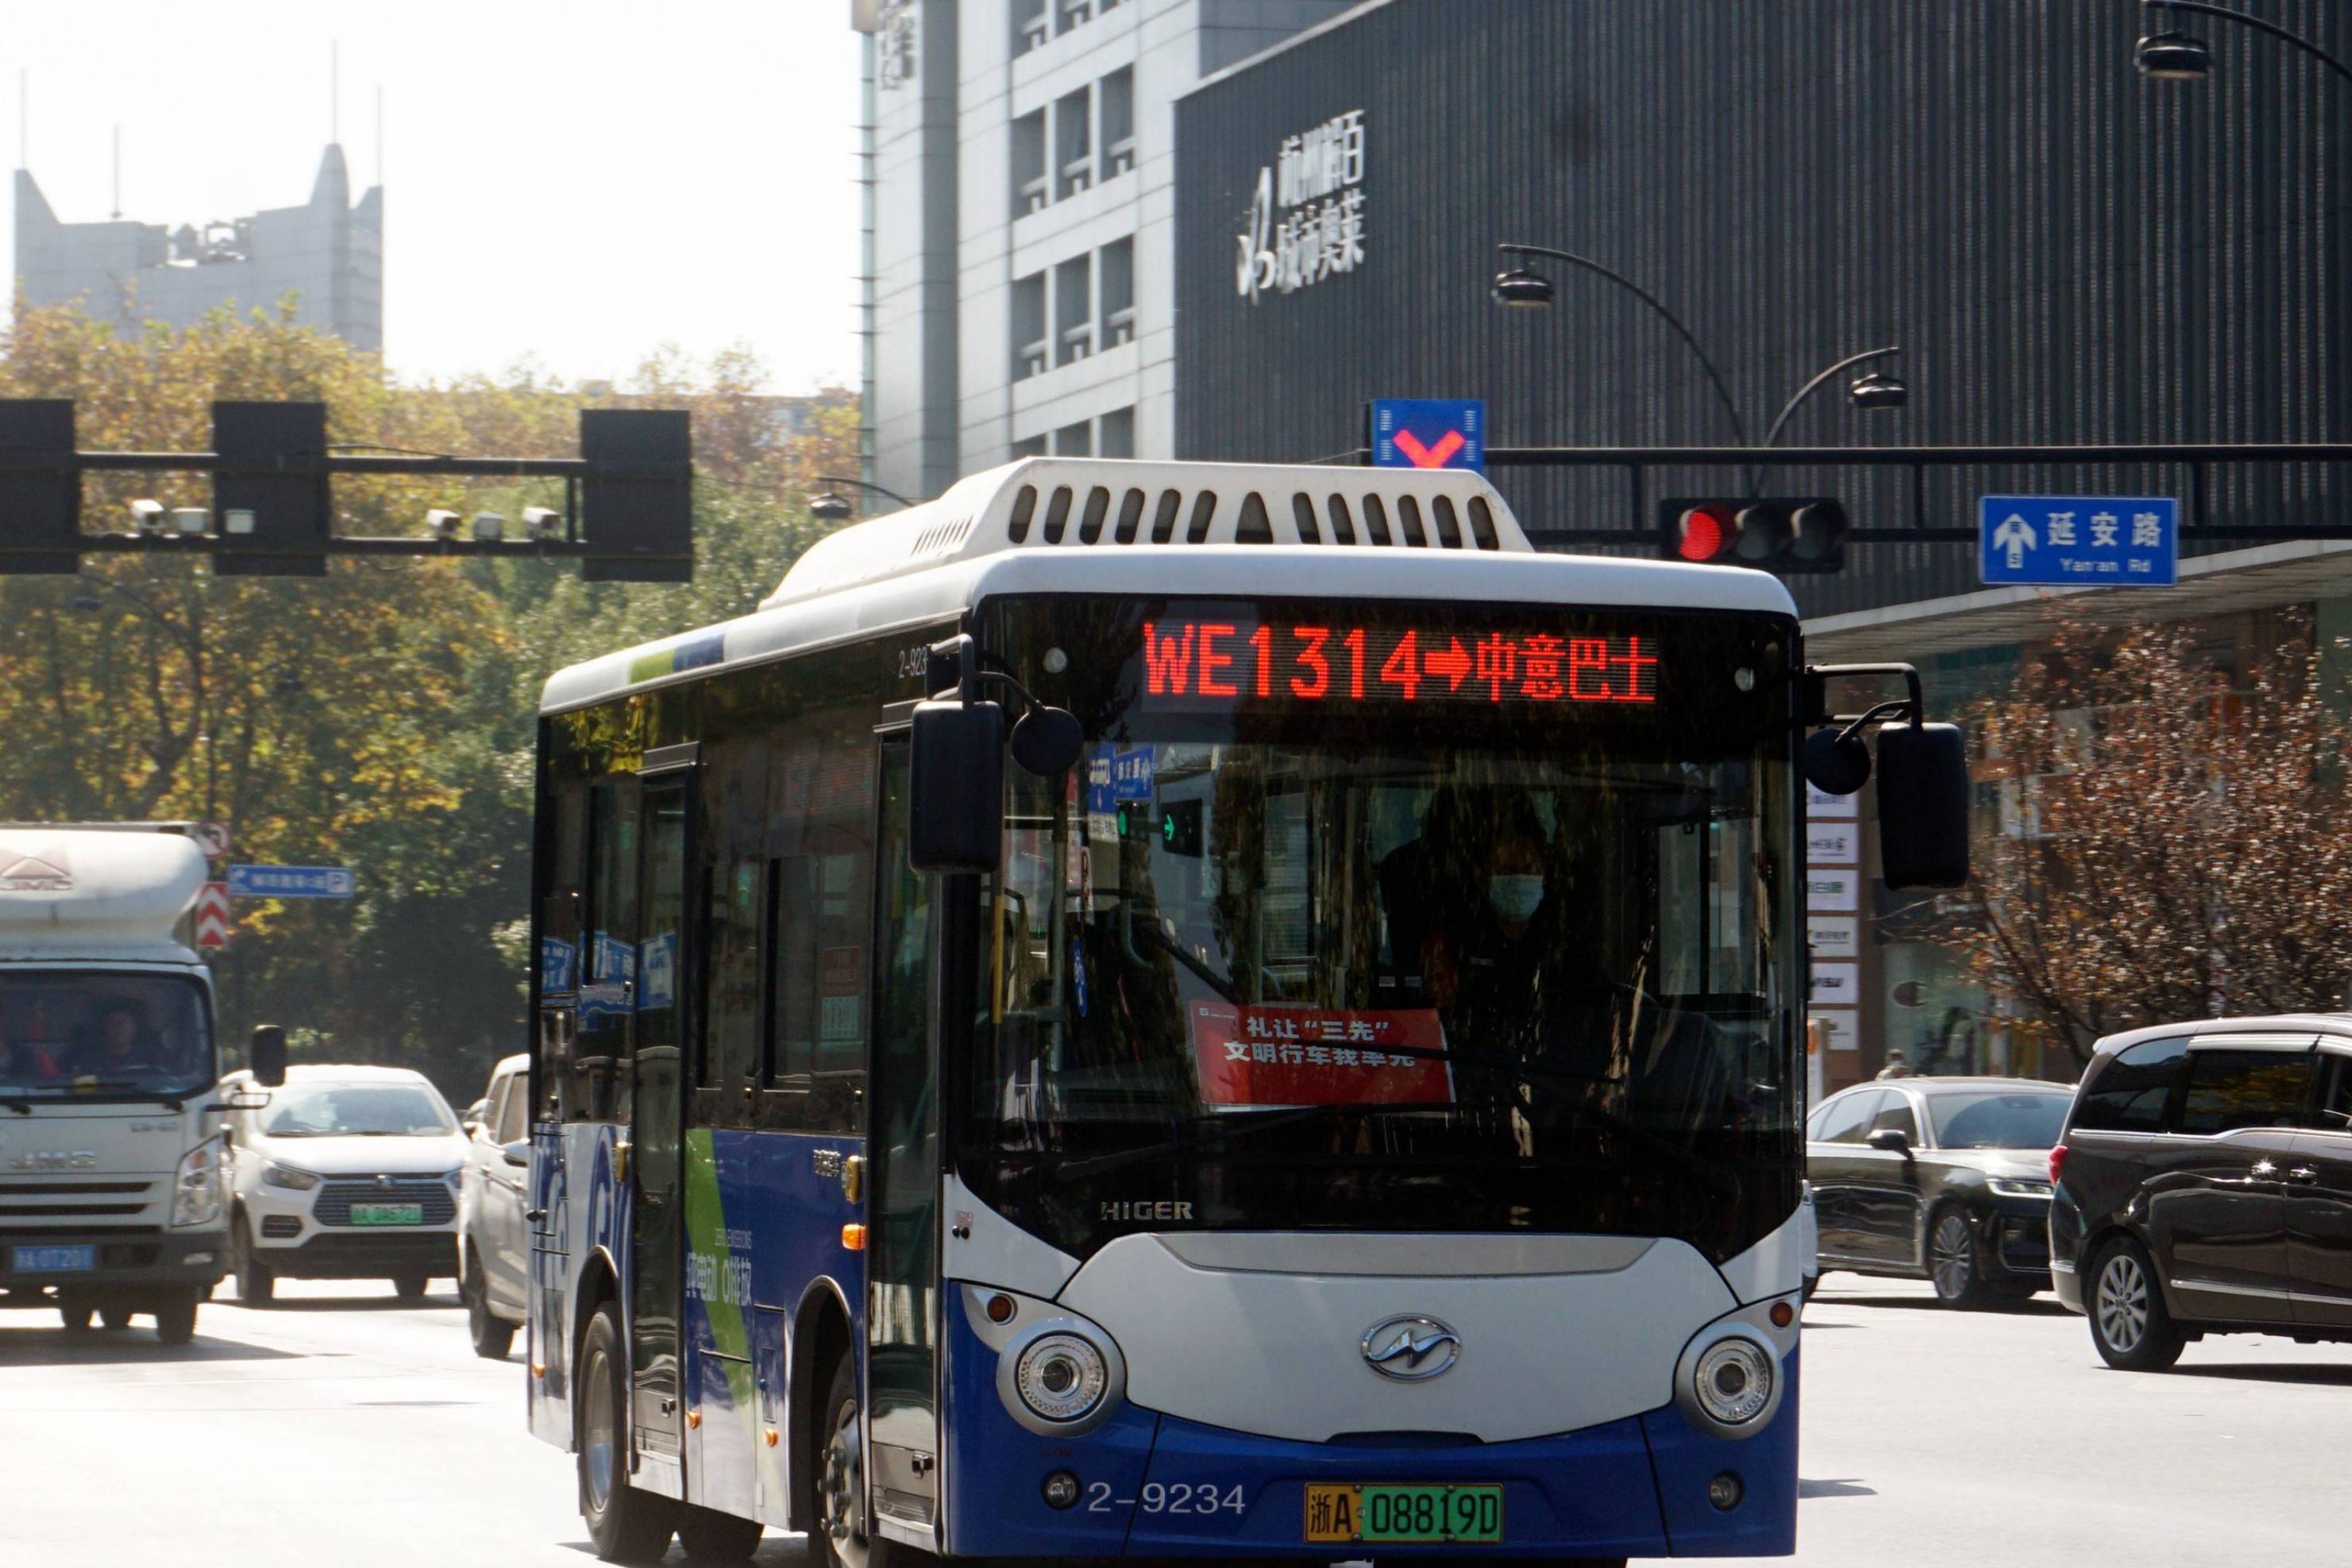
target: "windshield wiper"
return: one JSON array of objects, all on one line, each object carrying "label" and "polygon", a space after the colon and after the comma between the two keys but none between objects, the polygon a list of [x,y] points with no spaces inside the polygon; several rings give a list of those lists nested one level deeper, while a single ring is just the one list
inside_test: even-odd
[{"label": "windshield wiper", "polygon": [[32,1110],[31,1102],[16,1098],[0,1099],[0,1104],[22,1115],[29,1115]]},{"label": "windshield wiper", "polygon": [[193,1091],[154,1089],[136,1081],[105,1081],[76,1080],[68,1087],[69,1094],[104,1093],[112,1094],[128,1094],[154,1099],[174,1112],[179,1111]]}]

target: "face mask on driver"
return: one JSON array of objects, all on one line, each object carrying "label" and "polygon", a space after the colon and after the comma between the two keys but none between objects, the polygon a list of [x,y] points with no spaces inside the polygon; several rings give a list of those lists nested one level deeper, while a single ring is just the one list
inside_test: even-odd
[{"label": "face mask on driver", "polygon": [[1542,903],[1545,891],[1545,878],[1540,874],[1504,874],[1489,878],[1489,903],[1498,917],[1508,923],[1518,924],[1530,920]]}]

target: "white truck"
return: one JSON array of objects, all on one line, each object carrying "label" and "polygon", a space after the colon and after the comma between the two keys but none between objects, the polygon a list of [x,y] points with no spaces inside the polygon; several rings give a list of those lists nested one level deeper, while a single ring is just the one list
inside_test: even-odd
[{"label": "white truck", "polygon": [[55,1304],[69,1331],[126,1326],[133,1313],[150,1313],[164,1344],[191,1339],[199,1306],[226,1270],[226,1194],[212,977],[184,939],[183,925],[206,878],[203,853],[174,824],[0,826],[0,1305]]}]

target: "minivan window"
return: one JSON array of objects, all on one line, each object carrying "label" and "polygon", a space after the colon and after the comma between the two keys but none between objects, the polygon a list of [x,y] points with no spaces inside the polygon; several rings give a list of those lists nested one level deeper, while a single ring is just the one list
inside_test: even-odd
[{"label": "minivan window", "polygon": [[496,1124],[495,1141],[502,1145],[514,1143],[527,1136],[524,1115],[526,1096],[522,1090],[522,1076],[519,1071],[509,1078]]},{"label": "minivan window", "polygon": [[2155,1132],[2162,1130],[2168,1104],[2187,1074],[2187,1037],[2175,1037],[2142,1041],[2109,1058],[2095,1074],[2079,1098],[2072,1124],[2076,1130]]},{"label": "minivan window", "polygon": [[2352,1132],[2352,1056],[2328,1051],[2321,1056],[2323,1081],[2313,1125],[2319,1130],[2341,1133]]},{"label": "minivan window", "polygon": [[1857,1145],[1864,1142],[1872,1113],[1883,1097],[1882,1091],[1862,1091],[1833,1100],[1823,1108],[1817,1132],[1811,1134],[1813,1141]]},{"label": "minivan window", "polygon": [[2308,1103],[2316,1058],[2309,1051],[2282,1052],[2231,1050],[2191,1052],[2187,1089],[2176,1129],[2184,1134],[2210,1134],[2242,1128],[2301,1125]]}]

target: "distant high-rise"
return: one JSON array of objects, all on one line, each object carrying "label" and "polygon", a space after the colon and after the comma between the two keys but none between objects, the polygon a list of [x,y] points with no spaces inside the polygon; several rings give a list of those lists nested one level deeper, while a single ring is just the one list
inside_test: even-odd
[{"label": "distant high-rise", "polygon": [[128,335],[150,320],[188,326],[219,306],[271,309],[289,294],[297,297],[296,319],[369,351],[382,349],[383,192],[373,186],[353,204],[342,148],[329,144],[308,203],[228,221],[173,228],[130,220],[60,223],[30,172],[19,168],[15,176],[15,271],[16,290],[32,306],[76,304]]}]

